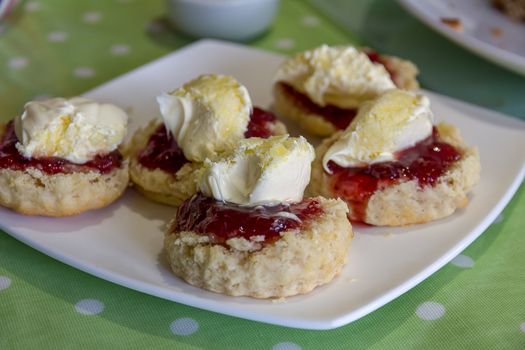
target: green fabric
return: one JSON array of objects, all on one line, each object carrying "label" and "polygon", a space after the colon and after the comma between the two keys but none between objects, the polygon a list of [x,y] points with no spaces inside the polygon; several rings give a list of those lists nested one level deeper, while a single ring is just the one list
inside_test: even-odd
[{"label": "green fabric", "polygon": [[[331,331],[307,331],[262,324],[196,309],[136,292],[91,276],[52,259],[0,232],[0,349],[174,349],[387,349],[525,349],[525,255],[522,250],[525,245],[525,191],[523,185],[497,221],[458,258],[410,291],[377,311],[349,325]],[[193,40],[168,30],[165,22],[163,1],[103,0],[81,1],[50,0],[41,2],[25,1],[0,30],[0,120],[8,120],[21,110],[24,102],[43,95],[76,95],[184,45]],[[270,32],[247,44],[262,48],[286,53],[301,50],[321,44],[359,43],[358,39],[347,31],[335,25],[314,8],[300,1],[283,0],[275,23]],[[373,11],[408,20],[404,31],[409,38],[436,40],[444,54],[472,56],[440,38],[404,13],[389,1],[371,1]],[[431,61],[420,56],[416,61],[422,70],[423,83],[429,88],[457,94],[456,82],[444,84]],[[510,87],[525,87],[525,79],[475,58],[475,69],[488,69],[498,76],[496,96]],[[410,51],[400,39],[382,46],[354,28],[364,43],[399,54]],[[500,110],[524,116],[525,106],[518,95],[510,95]],[[345,18],[345,11],[350,22],[366,10],[351,12],[348,4],[335,0],[332,9],[340,8],[339,17]],[[444,314],[433,320],[423,319],[428,306],[444,307]],[[486,105],[485,96],[474,89],[462,98]],[[81,300],[91,299],[93,315],[83,309]],[[380,36],[380,28],[373,31]]]}]

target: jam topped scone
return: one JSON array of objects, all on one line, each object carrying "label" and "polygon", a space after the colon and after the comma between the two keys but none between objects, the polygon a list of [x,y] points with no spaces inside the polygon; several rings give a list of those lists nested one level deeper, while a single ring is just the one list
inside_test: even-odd
[{"label": "jam topped scone", "polygon": [[286,136],[275,136],[267,139],[255,138],[241,140],[236,149],[215,160],[207,160],[199,182],[199,193],[184,201],[178,209],[165,235],[165,247],[170,265],[175,274],[193,285],[216,292],[237,296],[241,295],[261,298],[284,297],[308,292],[317,286],[329,282],[339,273],[346,260],[352,233],[351,226],[347,218],[347,206],[340,200],[326,199],[322,197],[303,199],[303,192],[310,178],[311,163],[314,157],[313,147],[303,138],[293,138]]},{"label": "jam topped scone", "polygon": [[278,115],[289,118],[299,123],[301,127],[311,134],[322,136],[328,136],[339,130],[345,129],[356,115],[358,109],[363,103],[376,97],[388,90],[396,87],[404,89],[416,89],[418,84],[415,78],[418,72],[416,67],[410,62],[396,57],[380,55],[369,49],[361,51],[351,46],[343,46],[331,47],[324,45],[315,49],[298,54],[284,61],[276,73],[274,88],[274,107]]},{"label": "jam topped scone", "polygon": [[187,83],[175,91],[161,95],[157,99],[164,122],[155,119],[146,127],[135,132],[127,151],[130,161],[130,172],[131,180],[139,190],[149,198],[159,202],[176,206],[196,192],[196,180],[206,158],[215,158],[219,154],[235,147],[238,142],[246,137],[265,137],[286,133],[286,128],[273,114],[257,107],[253,108],[247,89],[231,76],[217,75],[203,75]]},{"label": "jam topped scone", "polygon": [[119,197],[128,185],[128,167],[117,148],[126,135],[128,117],[121,108],[108,104],[102,104],[83,98],[76,97],[71,99],[55,98],[43,101],[27,103],[22,115],[0,128],[0,204],[23,214],[49,216],[65,216],[78,214],[86,210],[104,207]]},{"label": "jam topped scone", "polygon": [[339,197],[346,201],[350,210],[349,219],[370,224],[391,226],[423,223],[450,215],[458,208],[466,207],[468,200],[467,194],[479,180],[480,166],[477,150],[469,147],[464,143],[455,127],[445,124],[432,125],[433,118],[428,99],[421,95],[401,90],[392,90],[363,105],[356,117],[345,131],[340,131],[324,141],[317,149],[309,191],[311,195],[323,195],[329,197]]}]

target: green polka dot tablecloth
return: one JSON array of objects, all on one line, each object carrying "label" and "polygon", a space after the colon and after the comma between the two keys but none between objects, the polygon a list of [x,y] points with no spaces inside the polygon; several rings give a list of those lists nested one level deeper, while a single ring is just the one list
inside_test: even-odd
[{"label": "green polka dot tablecloth", "polygon": [[[498,219],[465,251],[420,285],[373,313],[349,325],[329,331],[298,330],[238,319],[182,305],[133,291],[91,276],[41,254],[0,231],[0,349],[262,349],[285,350],[314,349],[525,349],[525,193],[523,185]],[[163,0],[95,0],[83,1],[47,0],[22,2],[8,19],[0,23],[0,114],[4,121],[16,116],[26,101],[51,96],[76,95],[189,43],[193,40],[172,31],[166,23]],[[406,56],[414,60],[422,70],[421,79],[425,87],[519,117],[525,117],[525,79],[482,60],[446,41],[403,12],[393,1],[314,1],[282,0],[277,18],[271,30],[247,45],[285,53],[295,52],[321,44],[365,43],[383,51]],[[453,74],[444,75],[442,67],[448,56]],[[441,55],[416,49],[434,45]]]}]

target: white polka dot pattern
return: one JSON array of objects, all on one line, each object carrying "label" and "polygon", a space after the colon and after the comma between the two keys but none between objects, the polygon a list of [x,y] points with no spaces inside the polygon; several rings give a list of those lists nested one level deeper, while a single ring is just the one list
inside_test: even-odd
[{"label": "white polka dot pattern", "polygon": [[75,304],[75,308],[78,313],[85,315],[96,315],[102,312],[105,308],[104,304],[100,301],[96,299],[85,299],[81,300]]},{"label": "white polka dot pattern", "polygon": [[435,320],[441,318],[445,313],[445,308],[442,304],[435,302],[429,301],[421,304],[417,307],[416,314],[418,317],[424,320]]},{"label": "white polka dot pattern", "polygon": [[128,45],[122,44],[116,44],[111,47],[111,53],[114,55],[124,55],[129,53],[130,49]]},{"label": "white polka dot pattern", "polygon": [[35,1],[30,1],[25,4],[24,9],[29,12],[36,12],[41,10],[41,5],[39,2]]},{"label": "white polka dot pattern", "polygon": [[76,68],[75,68],[73,73],[74,75],[75,76],[79,78],[90,78],[94,76],[95,74],[95,70],[89,67],[78,67]]},{"label": "white polka dot pattern", "polygon": [[63,42],[67,40],[67,33],[59,31],[56,31],[48,33],[47,37],[48,41],[53,42]]},{"label": "white polka dot pattern", "polygon": [[174,321],[170,324],[170,328],[171,332],[175,335],[183,336],[187,336],[192,334],[196,332],[199,328],[199,324],[195,319],[191,318],[179,318]]},{"label": "white polka dot pattern", "polygon": [[0,291],[4,290],[10,287],[11,283],[11,279],[5,276],[0,276]]},{"label": "white polka dot pattern", "polygon": [[13,57],[15,58],[11,58],[8,62],[8,67],[11,69],[16,70],[24,68],[28,63],[28,59],[25,57]]},{"label": "white polka dot pattern", "polygon": [[301,346],[298,345],[298,344],[291,342],[283,342],[275,344],[272,348],[272,350],[302,350]]},{"label": "white polka dot pattern", "polygon": [[295,43],[293,39],[289,38],[284,38],[277,40],[275,44],[277,48],[282,49],[292,49],[295,45]]},{"label": "white polka dot pattern", "polygon": [[302,23],[304,26],[311,27],[318,26],[319,24],[320,23],[318,18],[313,16],[306,16],[302,18]]},{"label": "white polka dot pattern", "polygon": [[92,24],[100,22],[100,21],[102,17],[101,13],[94,11],[91,11],[84,13],[83,18],[84,22]]}]

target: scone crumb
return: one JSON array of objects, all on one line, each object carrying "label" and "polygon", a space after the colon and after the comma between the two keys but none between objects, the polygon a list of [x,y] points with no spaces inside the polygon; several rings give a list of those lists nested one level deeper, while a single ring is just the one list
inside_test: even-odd
[{"label": "scone crumb", "polygon": [[490,32],[492,36],[497,38],[502,36],[503,34],[503,30],[501,28],[497,27],[491,27],[490,30]]},{"label": "scone crumb", "polygon": [[179,245],[195,246],[201,244],[206,244],[210,242],[209,238],[207,235],[203,235],[197,234],[193,232],[182,232],[175,241],[174,244]]},{"label": "scone crumb", "polygon": [[394,236],[394,234],[390,232],[387,232],[383,233],[383,236],[386,237],[390,237]]},{"label": "scone crumb", "polygon": [[[236,238],[231,238],[227,240],[226,241],[226,245],[238,251],[243,251],[250,252],[260,250],[263,246],[259,243],[261,240],[257,241],[252,240],[248,240],[244,238],[240,237],[234,237]],[[258,237],[262,237],[262,242],[263,240],[264,242],[264,236],[256,236],[253,238]]]},{"label": "scone crumb", "polygon": [[255,235],[257,236],[250,237],[250,240],[254,242],[263,242],[265,240],[265,236],[263,235]]},{"label": "scone crumb", "polygon": [[463,32],[464,29],[462,21],[458,18],[441,18],[441,22],[457,32]]},{"label": "scone crumb", "polygon": [[280,297],[278,298],[273,298],[271,299],[272,303],[285,303],[287,301],[285,297]]}]

